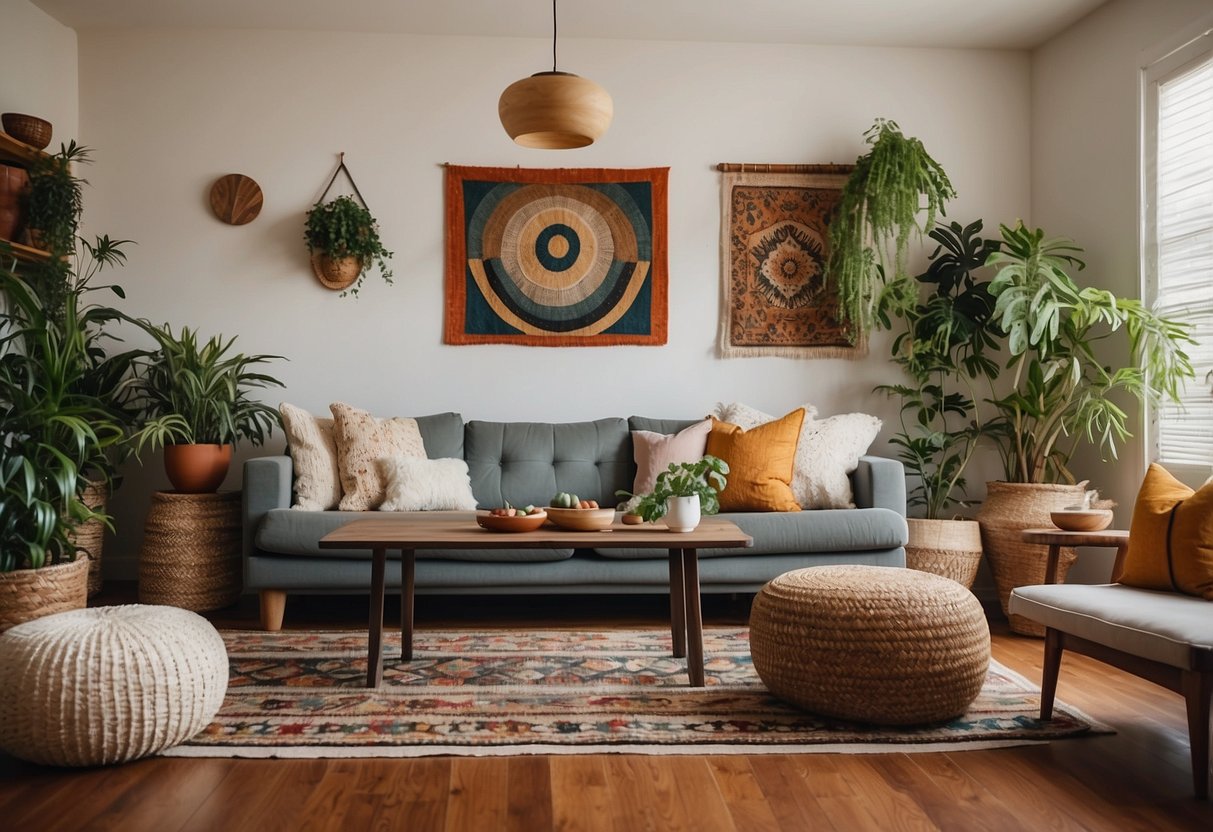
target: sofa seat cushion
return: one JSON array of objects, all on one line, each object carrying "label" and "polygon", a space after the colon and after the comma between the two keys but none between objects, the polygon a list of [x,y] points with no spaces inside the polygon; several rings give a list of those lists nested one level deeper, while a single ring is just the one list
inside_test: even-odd
[{"label": "sofa seat cushion", "polygon": [[[718,516],[734,523],[754,540],[753,546],[748,548],[701,549],[698,553],[700,558],[740,555],[748,556],[794,554],[861,552],[896,549],[905,545],[908,534],[905,518],[890,509],[872,508],[761,513],[722,513]],[[594,551],[606,558],[617,559],[664,558],[667,550],[646,549],[599,549]],[[672,545],[677,545],[676,535],[671,533]]]},{"label": "sofa seat cushion", "polygon": [[1166,591],[1145,590],[1121,585],[1094,585],[1062,584],[1018,587],[1011,594],[1009,611],[1080,638],[1179,668],[1192,669],[1202,660],[1205,667],[1213,666],[1213,608],[1207,600]]},{"label": "sofa seat cushion", "polygon": [[[329,532],[355,520],[383,516],[375,513],[331,511],[315,512],[272,509],[264,515],[256,536],[256,546],[265,553],[295,556],[370,558],[370,549],[320,549],[317,542]],[[572,556],[574,549],[445,549],[439,550],[421,549],[417,551],[418,558],[487,562],[545,562],[565,560]],[[466,517],[470,528],[474,524],[473,514],[469,512],[448,512],[453,515]],[[426,515],[436,515],[440,512],[427,512]]]}]

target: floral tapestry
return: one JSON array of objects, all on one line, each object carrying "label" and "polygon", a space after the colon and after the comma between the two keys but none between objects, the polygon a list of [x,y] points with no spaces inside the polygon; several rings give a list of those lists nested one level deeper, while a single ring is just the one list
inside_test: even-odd
[{"label": "floral tapestry", "polygon": [[508,343],[535,346],[661,345],[667,341],[666,202],[668,169],[532,169],[447,166],[446,177],[446,251],[445,342],[452,344]]},{"label": "floral tapestry", "polygon": [[865,342],[854,343],[851,329],[840,322],[837,293],[825,282],[825,265],[828,259],[828,225],[837,208],[843,186],[852,168],[848,165],[722,165],[722,307],[719,342],[722,357],[766,356],[855,358],[866,354]]}]

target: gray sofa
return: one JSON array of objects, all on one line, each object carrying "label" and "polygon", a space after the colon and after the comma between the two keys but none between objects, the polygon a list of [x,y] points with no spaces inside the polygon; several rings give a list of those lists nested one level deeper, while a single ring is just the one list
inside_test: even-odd
[{"label": "gray sofa", "polygon": [[[630,429],[674,433],[695,420],[661,420],[637,417],[562,424],[464,421],[458,413],[444,413],[417,419],[429,458],[463,457],[468,463],[474,496],[480,506],[546,504],[553,494],[565,490],[607,506],[618,504],[616,490],[631,490],[635,473]],[[786,571],[807,566],[845,563],[904,566],[906,538],[904,472],[899,461],[867,456],[851,477],[857,508],[779,513],[735,513],[725,515],[755,540],[752,548],[702,551],[699,571],[703,593],[756,592],[765,582]],[[280,626],[287,593],[370,592],[370,552],[318,549],[318,540],[331,531],[368,513],[292,510],[292,466],[288,456],[249,459],[243,469],[244,588],[260,592],[263,624],[271,630]],[[519,549],[418,551],[416,591],[435,594],[667,593],[668,561],[666,550]],[[387,585],[400,586],[400,561],[388,560]]]}]

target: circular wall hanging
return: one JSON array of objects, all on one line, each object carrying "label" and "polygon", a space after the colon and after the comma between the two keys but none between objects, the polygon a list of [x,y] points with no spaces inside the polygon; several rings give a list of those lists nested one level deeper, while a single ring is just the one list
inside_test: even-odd
[{"label": "circular wall hanging", "polygon": [[228,174],[218,179],[212,186],[210,193],[210,205],[216,217],[223,222],[232,225],[244,225],[254,220],[260,213],[263,203],[263,195],[260,186],[250,177],[240,174]]}]

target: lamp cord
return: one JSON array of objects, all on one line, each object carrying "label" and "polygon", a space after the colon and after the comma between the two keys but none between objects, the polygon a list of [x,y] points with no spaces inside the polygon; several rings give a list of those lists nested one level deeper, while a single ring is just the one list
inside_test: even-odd
[{"label": "lamp cord", "polygon": [[553,45],[552,49],[553,57],[553,72],[556,72],[557,64],[557,0],[553,0]]}]

